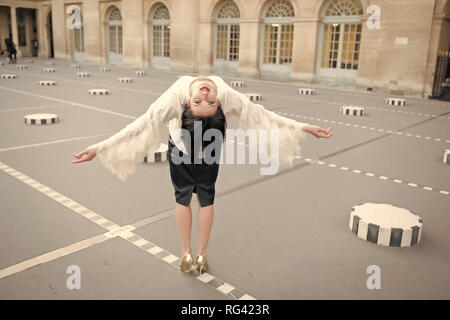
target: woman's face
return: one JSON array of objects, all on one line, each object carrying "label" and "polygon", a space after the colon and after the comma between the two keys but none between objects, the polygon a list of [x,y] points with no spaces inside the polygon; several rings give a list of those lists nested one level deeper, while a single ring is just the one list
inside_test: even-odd
[{"label": "woman's face", "polygon": [[219,102],[217,98],[217,87],[213,81],[206,77],[198,77],[190,84],[190,96],[188,104],[191,109],[194,116],[207,117],[213,116],[216,112],[218,107]]}]

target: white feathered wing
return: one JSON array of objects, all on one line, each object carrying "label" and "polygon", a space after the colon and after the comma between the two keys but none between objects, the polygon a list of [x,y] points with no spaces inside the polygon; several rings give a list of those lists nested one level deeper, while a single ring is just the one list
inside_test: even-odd
[{"label": "white feathered wing", "polygon": [[120,180],[125,181],[127,177],[135,172],[138,164],[143,162],[145,156],[154,152],[159,148],[161,143],[167,143],[168,135],[167,123],[171,120],[179,117],[182,111],[182,104],[185,103],[184,95],[180,94],[185,92],[186,85],[188,88],[190,79],[187,77],[181,77],[154,102],[150,106],[146,112],[115,134],[108,138],[87,148],[96,150],[97,155],[103,165],[119,178]]},{"label": "white feathered wing", "polygon": [[[310,124],[304,123],[280,115],[263,107],[262,105],[254,103],[244,94],[239,92],[228,85],[219,77],[212,76],[210,77],[218,86],[218,90],[225,90],[224,98],[225,102],[222,105],[226,118],[228,128],[245,130],[250,129],[278,129],[279,135],[279,161],[280,167],[293,166],[293,161],[296,156],[300,156],[301,146],[301,140],[306,137],[306,132],[302,129]],[[270,139],[268,139],[267,152],[270,156]],[[266,135],[270,138],[270,132]]]}]

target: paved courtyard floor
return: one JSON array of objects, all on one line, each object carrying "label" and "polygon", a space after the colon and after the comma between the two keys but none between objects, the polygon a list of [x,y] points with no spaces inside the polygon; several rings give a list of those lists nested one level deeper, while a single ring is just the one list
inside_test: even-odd
[{"label": "paved courtyard floor", "polygon": [[[181,252],[174,214],[175,201],[167,162],[153,164],[143,163],[124,183],[102,166],[98,159],[80,164],[72,164],[73,155],[88,146],[107,138],[144,113],[153,101],[175,81],[180,72],[148,70],[146,76],[136,76],[133,69],[111,66],[111,72],[100,72],[98,65],[81,64],[80,70],[73,70],[69,61],[55,60],[54,73],[44,73],[46,60],[36,59],[23,70],[18,70],[15,65],[0,65],[0,74],[17,74],[17,79],[0,79],[0,299],[439,299],[450,299],[450,165],[443,164],[444,149],[450,149],[450,103],[407,96],[407,107],[385,105],[386,95],[304,84],[318,93],[312,96],[298,95],[298,85],[258,80],[246,80],[247,86],[236,90],[263,94],[261,104],[281,115],[326,128],[333,127],[334,135],[329,139],[317,139],[310,135],[303,141],[301,158],[295,160],[294,166],[271,176],[260,176],[258,165],[221,165],[216,190],[214,223],[208,249],[209,272],[199,276],[180,272],[177,268]],[[382,247],[356,237],[348,227],[352,206],[366,202],[387,203],[411,210],[423,218],[423,229],[421,241],[413,247],[399,248]],[[24,116],[33,113],[56,113],[61,121],[55,124],[40,126],[24,124]],[[381,272],[381,289],[368,290],[366,284],[368,278],[367,267],[378,265]],[[78,266],[81,273],[81,289],[67,289],[68,266]],[[339,107],[344,104],[365,106],[366,115],[361,118],[339,114]],[[194,254],[197,247],[196,206],[194,200],[192,246]],[[109,88],[111,95],[89,96],[88,89]],[[56,80],[57,86],[37,86],[39,80]],[[133,77],[133,83],[120,83],[117,77]],[[78,78],[76,72],[90,72],[89,78]],[[228,82],[236,78],[222,77]]]}]

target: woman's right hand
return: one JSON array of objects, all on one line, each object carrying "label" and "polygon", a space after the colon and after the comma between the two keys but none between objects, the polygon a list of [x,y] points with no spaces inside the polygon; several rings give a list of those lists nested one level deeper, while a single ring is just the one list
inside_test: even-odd
[{"label": "woman's right hand", "polygon": [[96,149],[86,149],[81,152],[77,154],[73,153],[71,154],[79,160],[73,160],[72,163],[79,163],[87,161],[90,161],[95,158],[96,154],[97,154],[95,150]]}]

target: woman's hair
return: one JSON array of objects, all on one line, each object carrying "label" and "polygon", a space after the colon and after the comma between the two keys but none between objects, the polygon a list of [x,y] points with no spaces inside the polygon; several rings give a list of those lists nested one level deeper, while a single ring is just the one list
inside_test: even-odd
[{"label": "woman's hair", "polygon": [[198,116],[193,115],[192,110],[186,102],[183,106],[182,121],[182,128],[188,130],[192,138],[194,133],[194,121],[202,121],[202,135],[208,129],[216,129],[220,131],[222,135],[222,140],[225,140],[225,135],[227,124],[225,114],[224,115],[220,102],[214,115],[208,117],[204,117]]}]

